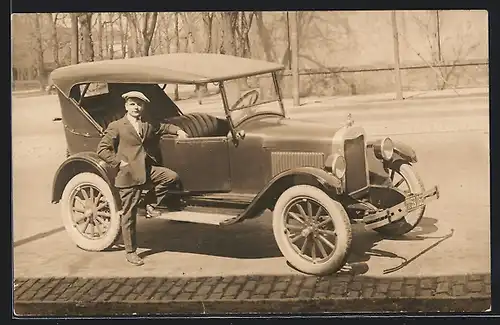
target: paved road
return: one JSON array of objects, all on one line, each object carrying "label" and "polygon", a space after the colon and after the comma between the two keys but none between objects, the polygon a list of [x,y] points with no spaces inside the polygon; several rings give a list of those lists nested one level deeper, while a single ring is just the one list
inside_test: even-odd
[{"label": "paved road", "polygon": [[[15,277],[88,276],[94,277],[119,276],[123,277],[206,276],[274,275],[278,276],[297,275],[295,271],[288,267],[274,242],[269,215],[225,229],[202,225],[171,223],[159,220],[139,220],[139,250],[145,256],[146,266],[139,268],[131,267],[124,260],[122,251],[95,253],[84,252],[73,246],[61,228],[58,206],[49,204],[52,178],[56,169],[63,158],[65,145],[60,122],[51,122],[52,118],[59,115],[55,96],[35,98],[14,99],[13,116],[13,147],[14,263]],[[432,115],[429,106],[414,114],[416,108],[404,113],[377,110],[372,112],[352,111],[356,122],[365,126],[369,135],[390,134],[397,135],[397,139],[412,145],[418,153],[420,173],[427,185],[439,184],[443,198],[430,205],[421,226],[410,238],[403,240],[383,240],[373,232],[367,232],[359,227],[355,228],[353,251],[349,262],[354,273],[375,277],[456,275],[469,273],[486,274],[490,271],[489,178],[488,111],[482,100],[461,104],[455,103],[448,108],[446,103],[440,104],[440,113]],[[324,121],[330,118],[336,124],[345,112],[312,110],[306,113],[293,113],[292,117]],[[383,270],[399,265],[406,258],[411,258],[449,233],[454,228],[454,235],[398,271],[384,276]]]}]

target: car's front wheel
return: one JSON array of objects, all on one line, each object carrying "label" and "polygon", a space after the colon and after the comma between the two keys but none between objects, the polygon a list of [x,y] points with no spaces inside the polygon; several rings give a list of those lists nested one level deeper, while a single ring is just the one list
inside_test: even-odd
[{"label": "car's front wheel", "polygon": [[[421,193],[425,192],[425,187],[420,177],[413,166],[406,163],[402,163],[398,164],[394,164],[392,168],[389,169],[392,186],[400,190],[407,195],[411,193]],[[409,213],[403,218],[379,228],[373,229],[383,235],[391,237],[401,236],[413,230],[419,223],[423,217],[425,210],[425,206],[423,206],[418,209]]]},{"label": "car's front wheel", "polygon": [[352,229],[347,213],[341,204],[331,198],[323,191],[315,187],[307,185],[296,185],[283,192],[276,204],[273,211],[273,230],[279,249],[291,265],[300,271],[309,274],[322,275],[336,272],[342,268],[346,262],[352,238]]},{"label": "car's front wheel", "polygon": [[120,215],[110,187],[105,180],[93,173],[84,172],[76,175],[68,182],[63,192],[61,201],[62,217],[65,228],[73,242],[79,247],[85,250],[92,251],[101,251],[113,245],[120,232]]}]

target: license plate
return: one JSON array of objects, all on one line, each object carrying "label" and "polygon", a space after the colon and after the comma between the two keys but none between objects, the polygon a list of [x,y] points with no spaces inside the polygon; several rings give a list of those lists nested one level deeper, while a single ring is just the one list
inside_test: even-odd
[{"label": "license plate", "polygon": [[422,195],[418,194],[412,194],[412,195],[406,198],[405,202],[408,213],[409,212],[416,210],[422,206],[424,205],[424,200]]}]

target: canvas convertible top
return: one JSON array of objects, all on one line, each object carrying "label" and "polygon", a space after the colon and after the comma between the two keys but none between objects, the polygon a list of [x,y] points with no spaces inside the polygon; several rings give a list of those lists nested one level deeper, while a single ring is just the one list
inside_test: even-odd
[{"label": "canvas convertible top", "polygon": [[125,83],[150,83],[167,84],[171,83],[182,84],[200,84],[277,71],[284,69],[283,65],[267,61],[243,58],[229,55],[205,53],[174,53],[142,57],[99,61],[83,63],[59,68],[53,71],[51,75],[52,81],[67,97],[73,85],[90,82]]}]

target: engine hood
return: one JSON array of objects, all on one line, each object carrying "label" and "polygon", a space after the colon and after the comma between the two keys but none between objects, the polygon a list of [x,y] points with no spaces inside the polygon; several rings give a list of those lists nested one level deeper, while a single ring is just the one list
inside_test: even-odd
[{"label": "engine hood", "polygon": [[327,153],[331,152],[332,143],[332,139],[335,134],[340,128],[337,123],[330,125],[323,123],[318,123],[274,116],[264,116],[249,120],[242,124],[238,129],[242,129],[249,136],[262,138],[262,143],[264,148],[274,150],[288,150],[295,151],[299,150],[308,151],[323,152]]}]

